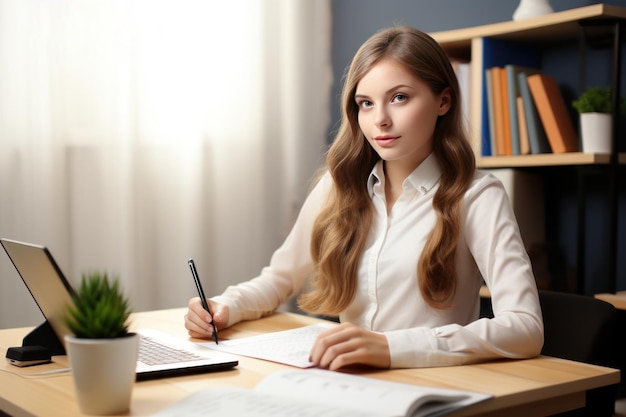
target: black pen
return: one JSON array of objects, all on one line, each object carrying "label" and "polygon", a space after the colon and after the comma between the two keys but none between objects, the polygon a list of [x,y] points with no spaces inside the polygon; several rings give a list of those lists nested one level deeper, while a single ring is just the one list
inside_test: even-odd
[{"label": "black pen", "polygon": [[218,344],[218,340],[217,331],[214,320],[213,315],[211,312],[204,293],[193,259],[189,259],[188,263],[190,267],[195,284],[203,307],[212,317],[212,326],[213,328],[212,337],[216,344]]}]

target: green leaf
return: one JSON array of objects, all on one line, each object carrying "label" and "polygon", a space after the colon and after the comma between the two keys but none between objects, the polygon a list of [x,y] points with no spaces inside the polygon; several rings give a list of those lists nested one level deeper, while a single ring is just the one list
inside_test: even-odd
[{"label": "green leaf", "polygon": [[[612,113],[612,99],[610,87],[593,87],[588,89],[576,100],[572,101],[572,106],[580,113],[588,113],[592,112],[605,113]],[[626,108],[626,101],[622,98],[619,103],[620,107],[620,111],[624,111]]]},{"label": "green leaf", "polygon": [[79,290],[72,297],[72,304],[67,307],[67,313],[65,317],[65,323],[75,336],[81,338],[113,338],[128,335],[128,321],[131,311],[128,300],[121,291],[117,277],[110,281],[106,273],[93,273],[82,276]]}]

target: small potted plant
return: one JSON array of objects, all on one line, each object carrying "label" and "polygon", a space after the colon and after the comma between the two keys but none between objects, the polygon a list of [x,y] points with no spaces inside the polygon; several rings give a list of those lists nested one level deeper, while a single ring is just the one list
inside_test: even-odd
[{"label": "small potted plant", "polygon": [[64,322],[73,334],[65,337],[66,344],[80,410],[84,413],[102,415],[123,413],[129,409],[133,385],[135,381],[138,350],[138,334],[129,332],[128,321],[131,311],[128,300],[121,291],[117,277],[110,281],[107,274],[97,272],[82,276],[79,291],[72,293],[72,304],[67,306],[67,312]]},{"label": "small potted plant", "polygon": [[[588,153],[610,153],[612,140],[612,104],[611,89],[608,87],[593,87],[588,89],[580,95],[578,99],[572,102],[573,107],[580,113],[581,138],[583,152]],[[625,109],[623,99],[620,104],[621,109]]]}]

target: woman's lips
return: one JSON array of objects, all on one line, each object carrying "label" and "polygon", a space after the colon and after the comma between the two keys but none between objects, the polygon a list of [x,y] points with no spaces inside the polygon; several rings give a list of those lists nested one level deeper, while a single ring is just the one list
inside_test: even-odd
[{"label": "woman's lips", "polygon": [[375,142],[379,145],[384,147],[389,146],[398,139],[401,138],[398,136],[379,136],[374,138]]}]

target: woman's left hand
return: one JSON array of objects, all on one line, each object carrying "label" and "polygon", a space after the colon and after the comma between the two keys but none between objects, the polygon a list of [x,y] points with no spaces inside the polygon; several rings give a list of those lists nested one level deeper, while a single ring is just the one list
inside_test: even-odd
[{"label": "woman's left hand", "polygon": [[390,368],[390,356],[388,343],[384,334],[368,331],[350,323],[343,323],[319,334],[312,348],[310,359],[316,367],[334,370],[350,365],[362,364],[382,368]]}]

